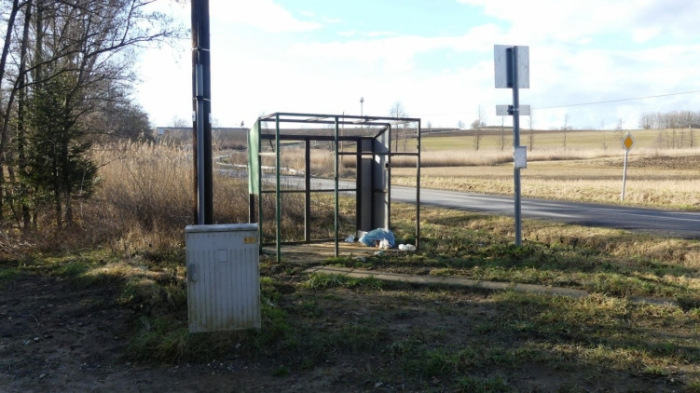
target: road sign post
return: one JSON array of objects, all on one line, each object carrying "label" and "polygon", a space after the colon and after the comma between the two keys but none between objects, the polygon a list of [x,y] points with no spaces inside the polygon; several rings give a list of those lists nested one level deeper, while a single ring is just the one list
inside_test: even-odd
[{"label": "road sign post", "polygon": [[[507,107],[507,113],[513,116],[513,138],[514,160],[514,187],[515,245],[520,247],[522,243],[521,193],[520,170],[526,167],[526,150],[520,145],[519,118],[521,111],[519,100],[519,88],[529,88],[529,48],[525,46],[514,46],[494,45],[495,82],[496,88],[512,88],[513,105]],[[497,106],[497,111],[503,112],[503,106]],[[527,111],[529,115],[529,105]]]},{"label": "road sign post", "polygon": [[625,202],[624,201],[625,197],[626,181],[627,173],[628,159],[629,153],[635,142],[634,138],[630,132],[627,132],[622,142],[625,149],[625,155],[623,167],[622,189],[621,192],[621,201]]}]

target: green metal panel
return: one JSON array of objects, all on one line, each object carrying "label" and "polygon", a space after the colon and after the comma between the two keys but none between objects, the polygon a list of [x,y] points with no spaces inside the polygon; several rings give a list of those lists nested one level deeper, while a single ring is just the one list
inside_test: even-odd
[{"label": "green metal panel", "polygon": [[253,194],[260,195],[260,161],[259,151],[260,141],[260,132],[259,123],[257,120],[249,131],[248,136],[248,170],[249,190],[249,194]]}]

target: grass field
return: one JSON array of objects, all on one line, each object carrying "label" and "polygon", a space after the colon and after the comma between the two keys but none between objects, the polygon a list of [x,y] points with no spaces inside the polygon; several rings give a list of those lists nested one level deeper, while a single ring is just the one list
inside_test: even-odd
[{"label": "grass field", "polygon": [[[618,131],[567,131],[567,148],[563,148],[564,131],[539,131],[534,134],[534,149],[528,152],[528,168],[521,170],[522,192],[525,197],[643,206],[695,211],[700,210],[700,147],[690,147],[690,130],[679,131],[667,130],[643,130],[631,132],[636,141],[629,155],[625,202],[621,201],[624,150],[620,139],[623,134]],[[475,137],[472,133],[460,136],[426,137],[423,141],[421,187],[513,195],[513,172],[511,138],[507,138],[504,149],[500,150],[500,134],[490,133],[482,136],[479,151],[474,148]],[[414,185],[415,172],[411,163],[402,164],[398,159],[392,173],[394,185]],[[529,143],[526,130],[521,138],[521,145]]]},{"label": "grass field", "polygon": [[[534,284],[584,290],[590,295],[576,298],[500,290],[386,282],[376,279],[304,273],[306,266],[261,255],[262,330],[188,335],[185,257],[183,227],[191,222],[191,162],[186,151],[130,145],[94,152],[101,165],[101,187],[94,200],[80,204],[79,224],[69,232],[41,231],[22,233],[11,228],[0,232],[0,313],[7,322],[0,327],[0,390],[19,391],[277,391],[538,392],[700,392],[700,242],[610,229],[588,228],[524,219],[522,248],[513,246],[513,219],[426,207],[421,211],[421,251],[414,253],[387,252],[369,257],[347,256],[322,260],[322,264],[417,275],[452,276],[514,284]],[[615,202],[622,170],[622,149],[545,149],[544,136],[523,173],[523,192],[544,197]],[[628,203],[696,209],[698,157],[694,149],[634,149],[629,170]],[[459,166],[441,166],[446,152],[427,149],[421,182],[432,186],[486,192],[510,192],[512,167],[498,147],[469,152]],[[247,187],[241,179],[217,178],[215,194],[217,222],[244,222],[247,218]],[[392,208],[394,231],[400,244],[413,241],[415,207],[396,204]],[[410,168],[391,168],[397,183],[410,178]],[[299,222],[297,209],[282,222],[290,230]],[[328,208],[320,198],[315,207]]]},{"label": "grass field", "polygon": [[[622,139],[628,130],[587,130],[549,131],[521,129],[520,144],[524,146],[531,146],[535,150],[556,150],[561,149],[574,150],[622,150]],[[683,148],[698,148],[697,130],[680,129],[670,130],[629,130],[635,140],[634,149],[649,150]],[[427,152],[434,151],[455,150],[474,151],[476,144],[476,131],[470,130],[458,135],[448,134],[444,136],[430,134],[422,139],[422,151]],[[505,127],[503,131],[491,128],[481,131],[480,149],[489,150],[500,150],[502,145],[504,150],[512,149],[512,127]]]},{"label": "grass field", "polygon": [[[68,282],[76,296],[87,290],[92,296],[76,303],[85,304],[92,321],[117,309],[131,314],[125,331],[115,333],[126,337],[121,356],[111,367],[152,368],[151,377],[170,387],[185,383],[176,367],[190,375],[200,367],[199,383],[219,390],[235,381],[240,390],[285,391],[313,390],[322,391],[519,392],[700,392],[700,336],[696,327],[700,317],[700,246],[699,242],[635,234],[618,230],[590,229],[525,220],[527,237],[523,248],[511,246],[511,219],[429,208],[423,213],[425,242],[420,254],[389,253],[360,260],[350,257],[327,260],[327,264],[424,275],[449,275],[514,283],[534,283],[587,290],[589,297],[573,298],[508,291],[495,291],[443,286],[420,286],[319,274],[305,275],[303,266],[261,258],[263,330],[236,334],[187,334],[184,249],[119,257],[107,250],[84,251],[55,257],[33,256],[15,262],[3,261],[0,289],[5,297],[15,282]],[[397,206],[397,235],[402,242],[410,232],[413,207]],[[4,357],[5,370],[24,370],[14,356]],[[678,306],[639,302],[638,298],[669,300]],[[27,347],[7,341],[6,346],[23,355]],[[96,354],[102,349],[81,348]],[[161,377],[158,370],[170,370]]]}]

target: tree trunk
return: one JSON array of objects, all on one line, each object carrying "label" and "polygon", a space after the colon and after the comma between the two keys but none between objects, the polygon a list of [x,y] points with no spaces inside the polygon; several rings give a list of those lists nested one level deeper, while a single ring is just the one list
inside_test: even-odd
[{"label": "tree trunk", "polygon": [[[71,175],[73,171],[71,162],[71,158],[69,154],[70,134],[71,124],[70,126],[66,120],[63,127],[63,137],[61,141],[60,152],[60,163],[62,175],[61,179],[60,179],[62,191],[64,197],[65,213],[65,222],[66,226],[71,226],[73,222],[72,207],[71,199],[72,189]],[[69,118],[70,114],[66,112],[63,116],[67,119]]]},{"label": "tree trunk", "polygon": [[[20,61],[18,78],[15,91],[13,89],[13,98],[16,91],[19,93],[18,102],[17,134],[16,138],[18,147],[18,167],[21,175],[25,174],[26,166],[26,161],[24,148],[26,144],[25,110],[26,106],[27,90],[27,54],[29,46],[29,33],[32,15],[32,0],[28,0],[26,4],[25,19],[20,54]],[[28,228],[31,222],[30,209],[27,202],[28,198],[28,188],[22,181],[19,185],[21,192],[21,204],[22,220],[24,228]]]},{"label": "tree trunk", "polygon": [[53,154],[53,194],[57,228],[59,229],[63,227],[62,207],[61,200],[61,190],[59,170],[59,166],[57,160],[57,153],[54,145]]},{"label": "tree trunk", "polygon": [[[7,146],[9,130],[9,116],[11,104],[10,102],[5,109],[0,111],[0,116],[3,126],[0,132],[0,221],[3,217],[3,207],[5,204],[5,185],[4,164],[6,160],[5,150]],[[14,0],[12,6],[8,19],[6,30],[6,34],[2,52],[0,56],[0,83],[4,78],[6,66],[6,62],[10,49],[10,45],[16,16],[19,10],[19,0]],[[2,106],[2,97],[0,94],[0,109]]]},{"label": "tree trunk", "polygon": [[[9,198],[8,202],[13,219],[17,222],[18,226],[20,224],[19,219],[19,214],[17,211],[16,202],[15,204],[16,197],[15,199],[14,191],[12,191],[8,194]],[[16,177],[13,165],[7,167],[9,180],[11,185],[16,183]]]},{"label": "tree trunk", "polygon": [[[17,123],[17,134],[16,138],[17,146],[17,166],[21,178],[27,175],[26,170],[26,110],[27,88],[24,75],[22,75],[19,89]],[[22,218],[24,228],[28,228],[30,224],[30,218],[28,202],[29,188],[22,180],[18,183]]]}]

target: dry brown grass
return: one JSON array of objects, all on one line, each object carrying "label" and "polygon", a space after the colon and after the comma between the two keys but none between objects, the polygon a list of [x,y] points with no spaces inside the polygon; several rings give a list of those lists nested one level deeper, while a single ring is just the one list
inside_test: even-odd
[{"label": "dry brown grass", "polygon": [[[328,144],[324,144],[315,147],[310,150],[310,158],[311,172],[312,176],[328,177],[334,175],[335,161],[335,156],[332,150],[330,150]],[[281,150],[280,159],[280,165],[282,172],[303,173],[306,167],[305,160],[305,149],[300,147],[289,147]],[[339,172],[340,176],[348,176],[355,173],[355,156],[339,156]],[[276,159],[273,151],[263,145],[262,165],[268,167],[274,168]]]},{"label": "dry brown grass", "polygon": [[[184,226],[193,223],[193,166],[190,152],[180,148],[161,145],[121,144],[101,147],[94,151],[94,158],[100,165],[100,186],[95,199],[84,206],[86,214],[82,221],[83,228],[91,223],[99,223],[92,231],[98,236],[94,239],[109,242],[113,248],[128,253],[136,249],[177,247],[184,239]],[[220,223],[247,222],[248,210],[247,181],[218,177],[214,184],[214,221]]]},{"label": "dry brown grass", "polygon": [[[98,191],[92,200],[76,202],[76,216],[79,225],[69,231],[57,232],[47,227],[34,238],[26,240],[26,244],[73,249],[82,245],[110,244],[113,249],[127,254],[140,249],[177,247],[183,242],[184,227],[193,222],[193,169],[189,149],[160,145],[121,144],[97,147],[92,155],[100,167]],[[599,149],[564,150],[540,145],[538,149],[528,153],[528,168],[522,171],[522,188],[524,196],[589,202],[620,203],[623,152]],[[698,179],[700,163],[700,151],[696,149],[635,149],[631,153],[625,204],[694,210],[700,209],[700,183]],[[421,186],[426,187],[511,195],[513,191],[512,152],[493,149],[478,151],[433,150],[423,153]],[[214,183],[215,223],[247,222],[248,212],[247,180],[217,176]],[[299,223],[303,221],[303,203],[299,196],[284,196],[285,217],[282,221],[282,232],[287,240],[299,240]],[[334,156],[327,146],[316,146],[311,154],[312,176],[329,176],[333,174]],[[393,184],[415,184],[415,157],[395,157],[392,161]],[[282,155],[282,166],[304,171],[304,148],[286,147]],[[314,216],[314,230],[319,238],[332,234],[332,218],[325,211]],[[214,152],[215,156],[225,156],[224,160],[236,164],[245,164],[248,156],[240,152]],[[341,175],[353,176],[355,156],[341,156]],[[274,222],[274,199],[268,198],[263,207],[266,220]],[[320,205],[326,203],[324,195],[316,195],[313,204]],[[267,236],[274,234],[274,224],[264,228]],[[262,164],[274,164],[271,156],[266,156]],[[9,227],[4,233],[12,233]]]},{"label": "dry brown grass", "polygon": [[[425,168],[432,167],[452,167],[475,166],[490,166],[513,162],[513,157],[512,148],[506,151],[494,150],[468,151],[455,151],[451,150],[439,151],[430,151],[421,153],[421,166]],[[559,150],[540,150],[528,153],[528,161],[552,161],[593,159],[607,157],[611,157],[615,155],[611,152],[599,150],[571,150],[567,151]],[[415,167],[415,159],[411,157],[403,157],[399,156],[392,159],[392,167]]]}]

